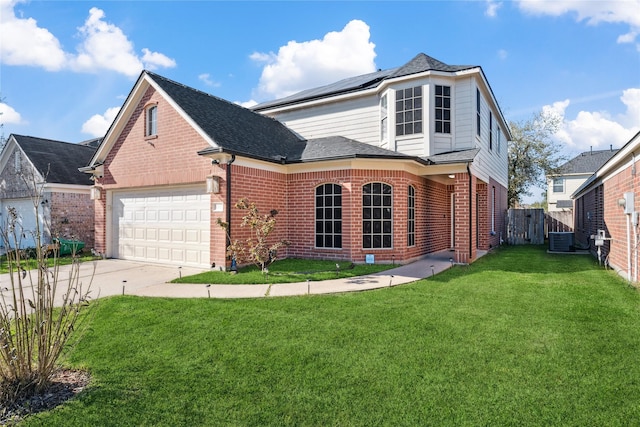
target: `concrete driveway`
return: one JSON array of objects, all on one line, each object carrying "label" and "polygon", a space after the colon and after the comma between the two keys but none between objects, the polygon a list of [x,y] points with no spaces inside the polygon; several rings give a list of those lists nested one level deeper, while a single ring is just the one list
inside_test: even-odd
[{"label": "concrete driveway", "polygon": [[[160,285],[179,277],[196,274],[206,270],[189,267],[179,267],[114,259],[106,259],[93,262],[87,262],[80,264],[79,275],[79,281],[84,288],[90,285],[90,298],[95,299],[112,295],[131,294],[144,294],[143,289],[147,287]],[[58,277],[58,290],[56,300],[56,306],[61,304],[63,288],[65,291],[69,278],[70,266],[61,266]],[[11,288],[10,274],[1,274],[0,279],[0,288],[6,296],[6,290]],[[37,270],[28,271],[23,283],[31,284],[37,282]],[[30,298],[31,286],[26,286],[25,290]]]}]

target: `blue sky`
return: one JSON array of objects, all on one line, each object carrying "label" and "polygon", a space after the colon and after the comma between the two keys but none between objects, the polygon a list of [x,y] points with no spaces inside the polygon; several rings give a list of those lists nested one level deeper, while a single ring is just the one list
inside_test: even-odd
[{"label": "blue sky", "polygon": [[5,137],[12,133],[76,142],[104,134],[143,67],[185,84],[243,105],[264,101],[354,75],[403,65],[421,51],[448,64],[481,65],[507,120],[520,121],[543,109],[563,117],[563,127],[556,136],[570,156],[586,150],[623,146],[640,128],[640,0],[604,1],[442,1],[376,2],[298,1],[271,2],[173,1],[33,1],[0,0],[0,119]]}]

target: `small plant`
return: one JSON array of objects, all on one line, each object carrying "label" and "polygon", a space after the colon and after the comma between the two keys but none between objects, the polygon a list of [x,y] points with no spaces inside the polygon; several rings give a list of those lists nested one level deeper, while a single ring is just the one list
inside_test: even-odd
[{"label": "small plant", "polygon": [[[268,266],[277,259],[277,253],[280,248],[291,244],[285,240],[281,240],[271,243],[268,242],[268,238],[276,226],[276,216],[279,212],[274,209],[267,214],[261,214],[255,203],[249,201],[245,198],[241,198],[235,205],[236,208],[246,212],[242,218],[241,227],[250,227],[252,231],[252,236],[243,241],[233,240],[227,248],[227,255],[238,262],[255,264],[261,270],[264,275],[268,274]],[[217,224],[226,230],[227,235],[229,235],[229,224],[217,218]]]},{"label": "small plant", "polygon": [[[57,249],[49,256],[49,247],[43,243],[39,210],[42,192],[35,181],[30,183],[36,221],[35,231],[25,230],[21,226],[18,214],[14,208],[8,207],[8,217],[0,227],[0,238],[5,247],[10,248],[6,255],[9,283],[0,283],[0,418],[14,409],[18,403],[47,389],[59,367],[59,358],[74,336],[73,331],[77,328],[81,311],[88,306],[90,284],[84,287],[79,275],[79,260],[75,257],[69,270],[68,277],[60,277]],[[30,234],[34,237],[35,247],[33,251],[20,250],[22,240]],[[29,262],[35,262],[36,269],[29,269]],[[54,259],[49,264],[50,256]]]}]

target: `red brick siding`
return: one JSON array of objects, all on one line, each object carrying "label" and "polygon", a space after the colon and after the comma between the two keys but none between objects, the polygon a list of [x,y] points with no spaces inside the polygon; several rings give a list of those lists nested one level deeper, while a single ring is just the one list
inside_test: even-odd
[{"label": "red brick siding", "polygon": [[605,241],[605,245],[601,249],[602,259],[607,260],[611,266],[620,272],[626,278],[630,272],[632,278],[640,266],[636,262],[633,250],[634,240],[634,234],[640,234],[640,228],[634,228],[630,223],[631,247],[631,272],[628,267],[627,226],[628,216],[624,214],[624,209],[617,204],[626,192],[635,192],[635,210],[640,212],[640,158],[636,155],[635,171],[634,175],[631,163],[622,171],[611,177],[575,201],[575,226],[576,240],[582,245],[589,245],[591,251],[596,255],[596,248],[589,236],[596,234],[598,229],[605,230],[607,237],[611,237],[611,241]]},{"label": "red brick siding", "polygon": [[57,237],[83,241],[87,250],[94,247],[94,221],[95,215],[93,202],[88,194],[52,192],[49,197],[51,225],[50,225],[52,237]]}]

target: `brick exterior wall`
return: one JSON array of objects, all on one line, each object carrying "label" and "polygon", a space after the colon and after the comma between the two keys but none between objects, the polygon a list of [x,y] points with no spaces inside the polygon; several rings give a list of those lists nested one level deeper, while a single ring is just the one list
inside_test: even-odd
[{"label": "brick exterior wall", "polygon": [[[341,259],[364,263],[366,254],[374,254],[377,262],[407,262],[428,253],[450,249],[455,251],[454,259],[458,262],[472,262],[477,256],[477,241],[483,250],[499,244],[499,236],[491,236],[488,201],[491,186],[472,178],[470,193],[468,173],[459,173],[449,186],[402,170],[348,169],[285,174],[247,166],[245,162],[237,161],[231,165],[231,238],[241,240],[249,236],[250,229],[239,227],[243,213],[232,206],[243,196],[256,203],[261,212],[268,213],[272,208],[279,211],[273,239],[285,239],[291,242],[290,246],[280,251],[279,256],[324,259]],[[226,221],[227,164],[212,165],[210,160],[196,154],[208,145],[199,134],[157,93],[149,87],[104,161],[104,178],[98,179],[97,184],[103,188],[101,199],[95,201],[95,248],[100,252],[107,252],[106,190],[139,189],[182,184],[204,184],[206,177],[212,175],[219,176],[220,193],[211,195],[211,204],[223,203],[225,211],[211,213],[211,263],[228,266],[225,255],[226,233],[216,222],[217,218]],[[393,235],[392,248],[378,249],[362,249],[362,186],[373,181],[391,185],[393,194]],[[342,187],[342,249],[315,248],[315,188],[324,183],[335,183]],[[155,102],[158,107],[158,137],[151,139],[144,138],[145,106]],[[408,247],[408,186],[415,187],[415,245]],[[499,200],[496,215],[503,215],[506,210],[506,189],[498,188]],[[456,223],[455,247],[451,248],[452,220]],[[451,218],[451,194],[455,200],[455,218]],[[496,221],[497,232],[503,232],[504,220]],[[476,237],[477,229],[484,235]],[[469,223],[473,223],[470,236]]]},{"label": "brick exterior wall", "polygon": [[601,261],[606,262],[626,278],[635,276],[640,268],[634,252],[634,234],[640,241],[640,228],[629,225],[631,241],[631,272],[628,267],[627,223],[629,216],[624,214],[624,209],[617,204],[626,192],[635,192],[635,212],[640,211],[640,157],[636,156],[635,169],[630,162],[625,168],[614,175],[609,177],[602,183],[596,186],[575,201],[575,216],[574,220],[576,241],[583,247],[587,247],[597,257],[597,248],[590,236],[596,234],[598,229],[605,230],[606,237],[611,237],[611,240],[606,240],[601,248]]},{"label": "brick exterior wall", "polygon": [[49,194],[50,218],[50,228],[52,236],[66,239],[79,240],[85,243],[85,250],[93,248],[95,232],[94,227],[94,205],[89,194],[53,192]]}]

